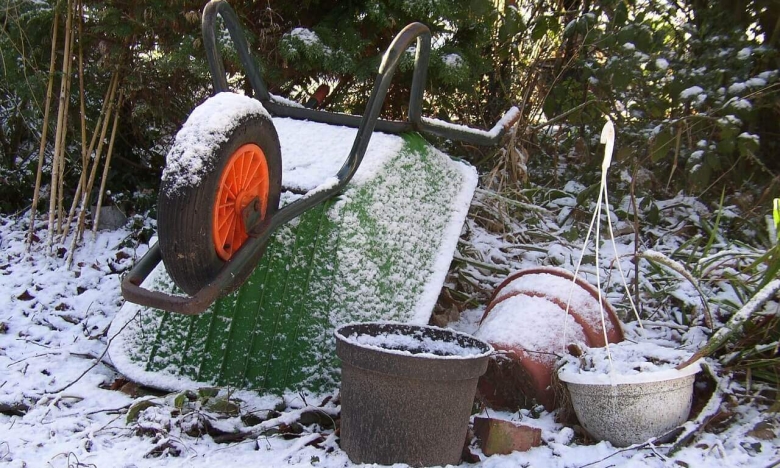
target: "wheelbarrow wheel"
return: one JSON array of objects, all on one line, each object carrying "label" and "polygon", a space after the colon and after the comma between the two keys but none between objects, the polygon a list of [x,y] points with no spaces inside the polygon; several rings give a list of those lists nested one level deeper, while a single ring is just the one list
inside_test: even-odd
[{"label": "wheelbarrow wheel", "polygon": [[[258,220],[267,218],[278,210],[281,185],[281,154],[278,136],[271,120],[267,116],[254,114],[240,118],[235,124],[224,130],[223,138],[214,138],[213,130],[204,130],[204,135],[195,135],[195,141],[222,141],[211,148],[213,168],[201,176],[199,183],[182,185],[175,177],[164,177],[158,200],[158,235],[163,262],[170,277],[184,292],[193,295],[211,282],[223,266],[248,239],[243,213],[249,205],[259,214]],[[252,272],[252,267],[236,273],[235,279],[222,293],[230,292],[242,284]],[[266,245],[262,245],[253,256],[255,263],[263,255]],[[191,135],[181,143],[194,140]],[[178,135],[172,153],[179,142]]]}]

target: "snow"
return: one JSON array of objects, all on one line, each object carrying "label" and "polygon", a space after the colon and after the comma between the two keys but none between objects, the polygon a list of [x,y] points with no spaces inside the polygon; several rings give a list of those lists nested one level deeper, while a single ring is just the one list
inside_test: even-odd
[{"label": "snow", "polygon": [[732,98],[728,103],[729,107],[739,110],[749,110],[753,107],[750,101],[745,99],[737,98]]},{"label": "snow", "polygon": [[[517,347],[531,355],[535,360],[550,362],[555,360],[555,354],[561,355],[567,343],[587,342],[582,328],[570,315],[566,315],[564,308],[545,298],[520,294],[505,299],[493,307],[474,335],[496,346],[506,348]],[[564,327],[566,332],[564,341]]]},{"label": "snow", "polygon": [[[297,335],[317,344],[301,360],[328,363],[307,373],[307,382],[333,380],[335,362],[326,355],[333,345],[332,329],[347,322],[374,320],[396,320],[419,324],[427,323],[448,271],[477,181],[473,167],[454,161],[429,145],[415,151],[398,136],[374,133],[358,172],[325,216],[338,225],[321,239],[337,246],[332,253],[321,257],[322,267],[333,271],[333,280],[312,280],[309,288],[330,298],[317,309],[306,312],[313,320],[304,320]],[[357,129],[275,117],[282,152],[283,186],[312,194],[333,186],[336,173],[345,161],[357,133]],[[117,340],[111,352],[119,369],[135,381],[171,390],[181,390],[215,382],[206,378],[196,383],[198,364],[181,366],[188,359],[180,349],[165,349],[162,353],[144,344],[147,329],[160,329],[159,315],[127,303],[120,311],[110,331],[114,334],[126,324],[128,328]],[[161,265],[146,280],[144,287],[171,291],[173,287]],[[279,243],[295,243],[294,221],[274,234]],[[171,339],[186,343],[189,325],[162,327],[171,330]],[[377,243],[385,245],[393,257],[377,255]],[[295,263],[312,261],[293,255],[291,268],[301,268]],[[284,191],[283,204],[301,196]],[[144,363],[154,358],[155,372],[149,372]],[[199,350],[202,345],[199,337],[192,346]],[[318,323],[329,324],[320,334]],[[326,303],[339,305],[335,308],[323,308]],[[289,335],[276,335],[285,341]]]},{"label": "snow", "polygon": [[609,346],[609,352],[604,348],[585,348],[582,357],[566,355],[558,372],[563,381],[575,383],[604,384],[619,384],[650,382],[682,377],[700,371],[700,363],[694,363],[680,370],[674,368],[692,356],[693,352],[666,347],[647,341],[634,342],[627,340]]},{"label": "snow", "polygon": [[168,182],[170,191],[176,191],[183,187],[194,186],[200,183],[202,176],[213,168],[216,148],[227,140],[232,129],[251,116],[258,116],[270,120],[270,115],[257,100],[236,93],[223,92],[211,97],[194,109],[177,135],[174,143],[166,158],[166,164],[161,179]]},{"label": "snow", "polygon": [[[141,467],[288,466],[333,468],[354,466],[340,447],[335,431],[311,423],[298,435],[263,434],[259,432],[282,424],[293,425],[305,411],[315,410],[333,416],[340,410],[335,399],[322,403],[323,399],[335,395],[308,395],[291,392],[280,397],[250,391],[220,390],[220,396],[237,400],[242,415],[279,413],[255,426],[248,426],[239,417],[219,415],[200,406],[185,415],[173,404],[177,394],[137,397],[109,388],[119,377],[104,351],[115,346],[122,337],[106,331],[123,302],[119,294],[120,275],[149,248],[129,228],[100,232],[75,252],[74,268],[68,269],[63,258],[45,253],[38,244],[28,253],[23,242],[28,214],[13,218],[0,216],[0,405],[26,405],[18,415],[0,411],[0,464],[16,467],[54,466]],[[542,446],[524,452],[486,457],[479,449],[471,448],[482,461],[463,467],[498,468],[524,466],[561,468],[623,466],[649,467],[692,466],[705,468],[771,466],[779,457],[776,418],[762,401],[760,391],[720,377],[718,391],[729,397],[722,410],[716,399],[703,412],[729,416],[715,425],[684,425],[694,439],[674,455],[669,455],[670,444],[645,445],[618,450],[607,442],[587,443],[575,430],[556,421],[558,413],[525,409],[515,412],[484,410],[477,415],[502,418],[542,429]],[[567,185],[568,196],[560,190],[537,211],[525,214],[535,222],[511,225],[527,240],[519,244],[507,233],[493,234],[470,217],[461,240],[464,248],[493,268],[514,271],[553,262],[569,270],[578,246],[559,237],[566,227],[555,222],[563,206],[573,206],[582,186],[572,182]],[[697,350],[708,336],[701,327],[675,323],[660,312],[655,323],[645,322],[644,343],[655,343],[669,348],[683,344],[686,352]],[[668,225],[688,229],[701,218],[715,216],[695,198],[680,196],[654,202]],[[187,434],[196,418],[207,419],[220,429],[259,434],[243,442],[219,443],[212,435]],[[768,305],[757,313],[778,313],[776,298],[780,280],[774,280],[736,316],[738,321],[766,301]],[[655,227],[647,229],[654,239],[649,246],[666,255],[680,248],[684,239]],[[449,324],[455,329],[474,334],[485,308],[482,303],[464,311],[459,321]],[[461,271],[478,279],[477,287],[489,290],[506,276],[469,265]],[[141,412],[136,423],[125,423],[126,410],[143,398],[157,405]],[[625,271],[633,271],[634,244],[617,242]],[[664,291],[643,275],[639,279],[642,289],[664,296]],[[737,294],[724,289],[715,295],[716,301],[739,303]],[[760,439],[752,430],[759,425],[769,423],[773,437]],[[177,457],[170,449],[157,457],[146,455],[167,443],[181,451]],[[304,185],[327,183],[332,173],[300,181]],[[489,208],[488,194],[476,198],[472,207]],[[583,276],[593,283],[595,269],[587,265]],[[42,238],[46,228],[41,222],[36,228]],[[715,255],[720,247],[716,242],[710,255]],[[527,330],[530,322],[516,321]],[[646,262],[640,262],[640,273],[646,270]]]},{"label": "snow", "polygon": [[745,60],[749,58],[752,54],[753,50],[749,47],[745,47],[738,51],[737,56],[738,60]]},{"label": "snow", "polygon": [[[349,155],[357,133],[356,129],[286,118],[274,118],[273,122],[279,136],[283,167],[282,186],[287,189],[306,192],[315,189],[322,190],[324,184],[330,183]],[[403,140],[396,136],[376,132],[371,138],[363,160],[353,178],[352,183],[361,185],[372,178],[390,158],[396,155],[403,146]]]},{"label": "snow", "polygon": [[[521,276],[504,287],[501,291],[501,295],[517,292],[522,292],[526,293],[537,292],[549,293],[552,297],[564,298],[568,300],[570,295],[570,306],[586,323],[601,324],[602,320],[601,309],[597,300],[586,290],[567,279],[550,273],[538,273]],[[613,331],[614,325],[607,319],[604,323],[607,332]],[[565,275],[570,273],[561,269]]]},{"label": "snow", "polygon": [[669,63],[666,59],[662,58],[658,58],[655,60],[655,64],[658,69],[663,71],[667,70],[669,66]]},{"label": "snow", "polygon": [[324,53],[329,54],[331,53],[331,49],[323,44],[320,38],[315,32],[305,28],[298,27],[293,29],[283,37],[288,37],[297,39],[303,42],[308,47],[316,46],[322,49]]},{"label": "snow", "polygon": [[443,63],[448,67],[457,69],[463,66],[464,62],[461,56],[454,53],[443,55],[442,59]]},{"label": "snow", "polygon": [[746,83],[741,82],[737,82],[729,86],[728,91],[731,94],[739,94],[745,91],[748,87]]},{"label": "snow", "polygon": [[473,128],[433,118],[423,117],[422,120],[425,124],[432,125],[482,136],[490,138],[495,138],[520,115],[520,110],[514,106],[507,111],[491,130],[487,131]]},{"label": "snow", "polygon": [[739,133],[738,138],[741,139],[749,140],[751,141],[758,145],[760,142],[760,138],[758,135],[749,133],[750,132],[744,132],[740,134]]},{"label": "snow", "polygon": [[[360,333],[344,334],[345,330],[343,328],[336,331],[337,337],[350,344],[380,351],[386,353],[432,359],[473,359],[485,357],[492,352],[492,348],[486,343],[481,343],[469,336],[462,333],[448,331],[450,339],[435,339],[429,336],[431,331],[442,330],[436,327],[421,327],[410,333],[402,329],[397,329],[376,334]],[[458,342],[458,335],[463,342],[472,342],[472,347]],[[393,325],[392,321],[386,324]]]},{"label": "snow", "polygon": [[693,86],[688,88],[687,88],[680,93],[680,98],[683,99],[687,99],[691,97],[700,95],[704,93],[704,90],[699,86]]}]

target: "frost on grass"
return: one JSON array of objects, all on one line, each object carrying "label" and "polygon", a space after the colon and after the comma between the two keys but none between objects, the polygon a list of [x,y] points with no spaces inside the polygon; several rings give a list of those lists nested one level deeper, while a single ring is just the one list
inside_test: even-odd
[{"label": "frost on grass", "polygon": [[168,190],[174,192],[183,187],[197,186],[205,175],[214,169],[217,149],[220,145],[228,140],[233,130],[250,117],[257,116],[270,119],[270,115],[257,100],[238,94],[223,92],[208,99],[194,110],[176,136],[175,141],[166,158],[166,165],[163,171],[162,180],[168,183]]}]

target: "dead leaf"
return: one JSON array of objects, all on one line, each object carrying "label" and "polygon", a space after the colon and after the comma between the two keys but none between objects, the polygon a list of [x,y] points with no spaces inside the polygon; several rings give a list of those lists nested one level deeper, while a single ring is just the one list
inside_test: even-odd
[{"label": "dead leaf", "polygon": [[775,428],[771,422],[767,421],[760,421],[746,434],[760,440],[772,440],[776,439]]},{"label": "dead leaf", "polygon": [[29,292],[30,291],[24,290],[26,291],[18,296],[17,295],[17,299],[24,301],[28,301],[34,299],[34,295],[33,297]]}]

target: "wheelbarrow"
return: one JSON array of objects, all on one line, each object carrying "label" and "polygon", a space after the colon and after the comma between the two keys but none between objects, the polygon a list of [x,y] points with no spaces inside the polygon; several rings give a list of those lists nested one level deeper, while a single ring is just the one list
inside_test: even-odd
[{"label": "wheelbarrow", "polygon": [[[396,36],[383,56],[364,114],[360,117],[288,105],[270,94],[249,52],[246,39],[234,10],[223,0],[212,0],[204,8],[202,20],[203,41],[215,94],[229,92],[224,66],[216,43],[217,15],[221,16],[244,68],[261,110],[243,112],[221,129],[196,129],[197,125],[184,125],[170,153],[158,200],[158,241],[123,279],[121,287],[125,299],[136,304],[187,315],[201,314],[219,297],[239,287],[251,273],[262,256],[272,234],[287,223],[342,192],[360,166],[374,131],[393,134],[415,132],[480,145],[495,145],[520,116],[518,108],[511,108],[489,132],[422,117],[422,100],[431,48],[431,32],[421,23],[411,23]],[[269,115],[358,129],[347,159],[332,181],[279,208],[282,164],[278,137]],[[401,57],[416,39],[416,49],[408,117],[404,122],[379,119],[380,110]],[[200,159],[195,163],[206,166],[195,183],[182,183],[182,176],[192,175],[186,169],[193,140],[212,142],[206,163]],[[187,296],[146,289],[141,284],[161,261],[174,282]],[[239,106],[254,107],[247,96],[233,95]],[[196,108],[191,117],[225,108],[221,107]],[[178,163],[179,171],[169,169]],[[172,162],[172,155],[183,158]]]}]

